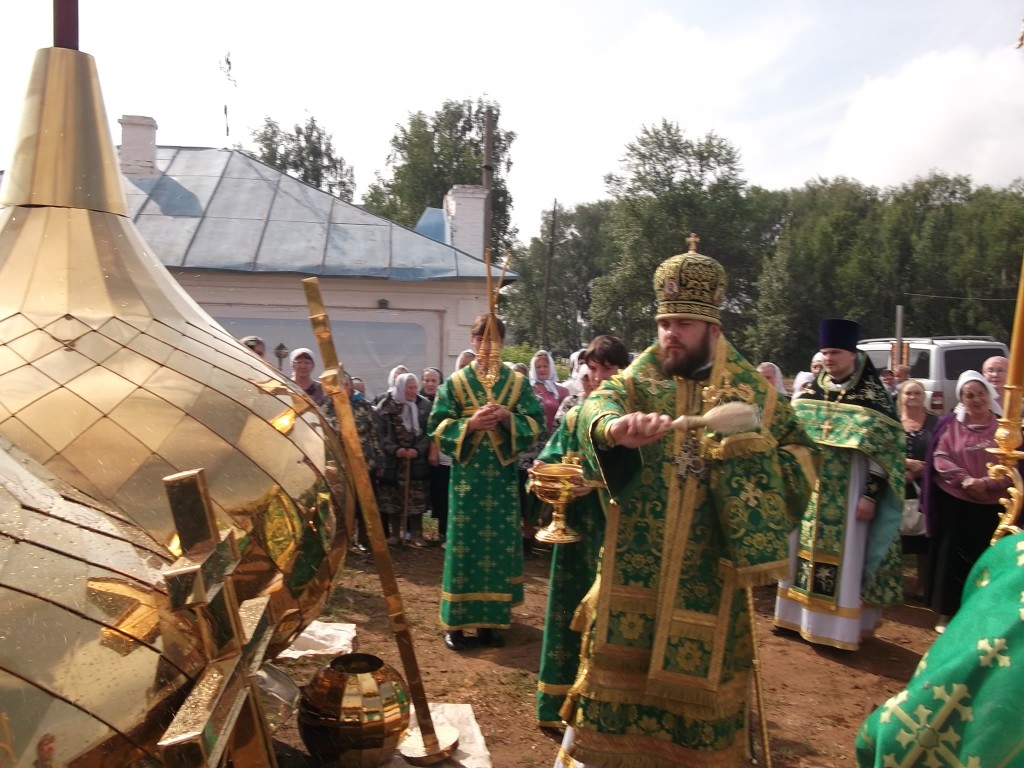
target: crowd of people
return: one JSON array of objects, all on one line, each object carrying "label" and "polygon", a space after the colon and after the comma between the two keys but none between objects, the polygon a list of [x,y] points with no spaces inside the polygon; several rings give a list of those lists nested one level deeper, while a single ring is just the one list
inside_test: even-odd
[{"label": "crowd of people", "polygon": [[[935,611],[935,631],[942,634],[960,608],[972,569],[989,546],[1009,483],[987,474],[1006,379],[1007,359],[992,358],[978,371],[964,371],[956,385],[957,408],[942,417],[926,409],[924,388],[905,365],[879,371],[857,346],[861,326],[846,318],[824,318],[810,367],[788,381],[775,363],[750,364],[720,329],[728,278],[718,261],[698,253],[693,236],[689,252],[665,260],[654,275],[657,341],[632,359],[622,341],[601,335],[571,357],[571,379],[560,382],[552,354],[538,349],[527,366],[493,365],[505,328],[494,314],[478,317],[452,375],[430,367],[418,376],[400,365],[389,373],[387,390],[370,403],[360,380],[344,377],[389,543],[425,546],[423,515],[437,517],[437,542],[445,546],[439,605],[444,644],[454,652],[504,645],[514,607],[523,601],[523,564],[545,511],[529,491],[534,471],[569,457],[582,465],[565,518],[582,540],[553,547],[536,703],[538,725],[565,729],[555,766],[737,766],[745,755],[750,678],[756,674],[751,587],[777,583],[774,631],[853,653],[879,627],[885,607],[916,599]],[[293,381],[317,404],[332,408],[312,374],[313,354],[302,348],[290,354]],[[718,406],[740,403],[757,417],[740,427],[712,418]],[[903,556],[916,556],[916,580],[909,596],[903,593]],[[352,547],[366,551],[366,531],[359,527]]]}]

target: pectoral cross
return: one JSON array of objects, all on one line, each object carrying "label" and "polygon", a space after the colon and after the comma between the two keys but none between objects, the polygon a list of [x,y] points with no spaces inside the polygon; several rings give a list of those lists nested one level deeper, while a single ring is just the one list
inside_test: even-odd
[{"label": "pectoral cross", "polygon": [[682,483],[689,477],[699,478],[704,475],[706,468],[706,462],[700,455],[699,441],[693,436],[688,436],[683,442],[679,452],[673,460],[677,468],[677,476]]}]

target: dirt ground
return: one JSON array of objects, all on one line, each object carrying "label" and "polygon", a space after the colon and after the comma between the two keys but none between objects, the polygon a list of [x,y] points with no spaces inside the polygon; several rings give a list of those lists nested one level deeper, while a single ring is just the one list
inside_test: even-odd
[{"label": "dirt ground", "polygon": [[[879,632],[854,653],[812,645],[791,634],[779,636],[771,632],[775,587],[756,589],[757,632],[773,765],[777,768],[828,768],[854,765],[854,735],[871,710],[904,686],[934,637],[932,612],[911,603],[889,610]],[[437,618],[443,554],[441,548],[391,550],[407,619],[413,629],[416,654],[429,701],[471,703],[496,768],[553,766],[559,735],[536,727],[534,702],[551,553],[541,548],[526,563],[525,603],[516,610],[504,649],[477,648],[458,655],[444,647]],[[375,654],[399,670],[403,669],[387,620],[380,581],[369,556],[350,554],[322,620],[356,623],[358,630],[355,650]],[[307,756],[293,720],[275,733],[283,768],[302,768],[317,764]],[[298,684],[304,684],[327,658],[278,662]]]}]

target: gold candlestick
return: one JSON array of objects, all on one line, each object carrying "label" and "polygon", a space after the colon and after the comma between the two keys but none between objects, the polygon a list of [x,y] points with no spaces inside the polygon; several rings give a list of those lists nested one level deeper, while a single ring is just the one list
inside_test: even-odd
[{"label": "gold candlestick", "polygon": [[999,499],[1004,509],[992,539],[992,544],[1008,533],[1018,533],[1021,529],[1016,523],[1019,516],[1024,485],[1017,464],[1024,457],[1024,453],[1018,449],[1024,439],[1021,422],[1021,401],[1024,390],[1024,260],[1022,260],[1013,328],[1007,377],[1003,397],[1004,416],[998,420],[998,426],[995,436],[997,447],[987,449],[999,457],[1000,463],[988,465],[988,475],[994,479],[1011,478],[1013,485],[1008,491],[1008,498]]}]

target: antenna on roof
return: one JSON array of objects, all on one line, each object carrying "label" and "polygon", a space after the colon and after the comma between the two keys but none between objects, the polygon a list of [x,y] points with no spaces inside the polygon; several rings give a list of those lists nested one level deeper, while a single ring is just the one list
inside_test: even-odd
[{"label": "antenna on roof", "polygon": [[[225,75],[228,82],[237,89],[237,82],[232,75],[232,64],[230,50],[225,55],[224,59],[219,63],[220,69]],[[227,98],[225,98],[224,111],[226,136],[230,137],[230,126],[229,122]]]}]

